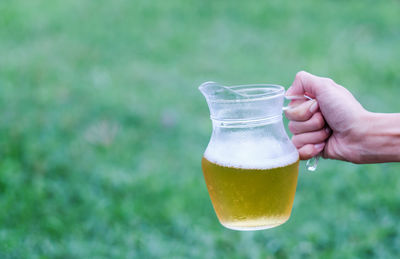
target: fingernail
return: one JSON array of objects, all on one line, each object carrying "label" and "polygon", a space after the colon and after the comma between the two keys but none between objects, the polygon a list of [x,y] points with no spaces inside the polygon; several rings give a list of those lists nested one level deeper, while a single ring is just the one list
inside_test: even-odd
[{"label": "fingernail", "polygon": [[326,127],[328,128],[325,128],[326,133],[328,134],[332,133],[331,132],[330,128]]},{"label": "fingernail", "polygon": [[322,151],[323,147],[324,149],[325,143],[318,143],[320,144],[315,144],[314,147],[318,152]]},{"label": "fingernail", "polygon": [[310,112],[312,113],[316,112],[317,108],[318,108],[318,104],[316,100],[313,100],[313,103],[309,109]]}]

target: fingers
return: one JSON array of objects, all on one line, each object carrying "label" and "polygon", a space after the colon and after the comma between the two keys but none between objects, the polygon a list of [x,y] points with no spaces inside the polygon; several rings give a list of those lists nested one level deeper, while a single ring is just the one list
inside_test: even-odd
[{"label": "fingers", "polygon": [[292,141],[296,148],[300,148],[308,144],[316,144],[324,142],[330,135],[330,129],[328,128],[324,128],[324,129],[312,132],[308,132],[292,136]]},{"label": "fingers", "polygon": [[319,143],[317,144],[309,144],[305,145],[298,149],[299,155],[301,160],[307,160],[319,154],[324,149],[325,145],[325,143]]},{"label": "fingers", "polygon": [[316,131],[299,134],[292,137],[292,141],[298,150],[299,154],[301,160],[305,160],[309,159],[318,154],[324,149],[326,141],[329,137],[331,132],[329,128],[324,128],[324,129]]},{"label": "fingers", "polygon": [[289,125],[289,129],[294,135],[291,140],[298,150],[301,159],[304,160],[308,159],[320,153],[324,150],[325,144],[331,133],[330,129],[326,127],[325,119],[324,118],[319,110],[319,105],[318,100],[322,104],[328,90],[335,84],[331,79],[315,76],[306,72],[302,71],[297,73],[291,87],[287,91],[286,96],[307,95],[315,99],[306,102],[298,100],[290,102],[291,108],[286,110],[285,112],[288,119],[290,120]]},{"label": "fingers", "polygon": [[318,108],[318,104],[316,100],[311,100],[302,103],[287,110],[285,112],[287,118],[292,121],[306,121],[310,119],[317,110]]},{"label": "fingers", "polygon": [[290,131],[294,134],[300,134],[302,133],[316,131],[322,129],[325,125],[325,121],[321,113],[319,112],[315,112],[309,120],[305,121],[290,121],[288,125]]}]

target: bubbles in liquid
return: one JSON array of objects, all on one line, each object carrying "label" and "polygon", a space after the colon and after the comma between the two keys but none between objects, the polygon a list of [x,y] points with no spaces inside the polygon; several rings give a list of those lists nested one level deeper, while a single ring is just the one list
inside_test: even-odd
[{"label": "bubbles in liquid", "polygon": [[279,225],[285,222],[290,216],[296,188],[298,172],[298,161],[283,167],[264,169],[247,169],[222,166],[209,161],[203,157],[202,162],[203,172],[211,199],[216,213],[221,223],[226,227],[238,230],[251,230],[271,228]]}]

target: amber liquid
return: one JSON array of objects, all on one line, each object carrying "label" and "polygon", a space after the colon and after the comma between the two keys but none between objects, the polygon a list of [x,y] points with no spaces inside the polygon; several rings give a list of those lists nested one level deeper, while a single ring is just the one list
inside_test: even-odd
[{"label": "amber liquid", "polygon": [[295,194],[297,182],[299,161],[286,166],[269,169],[246,169],[222,166],[211,162],[203,157],[202,162],[203,173],[213,206],[221,224],[228,228],[238,230],[254,230],[271,228],[282,224],[289,219],[291,212]]}]

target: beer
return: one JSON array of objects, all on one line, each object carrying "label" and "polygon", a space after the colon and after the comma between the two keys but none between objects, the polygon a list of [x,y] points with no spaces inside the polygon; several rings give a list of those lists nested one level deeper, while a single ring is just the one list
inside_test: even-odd
[{"label": "beer", "polygon": [[206,183],[214,209],[222,225],[228,228],[238,230],[254,230],[271,228],[282,224],[289,219],[295,194],[297,182],[299,161],[297,156],[283,164],[281,162],[274,166],[269,165],[264,168],[248,168],[236,167],[224,164],[218,164],[218,161],[211,161],[203,156],[202,163],[202,168]]}]

